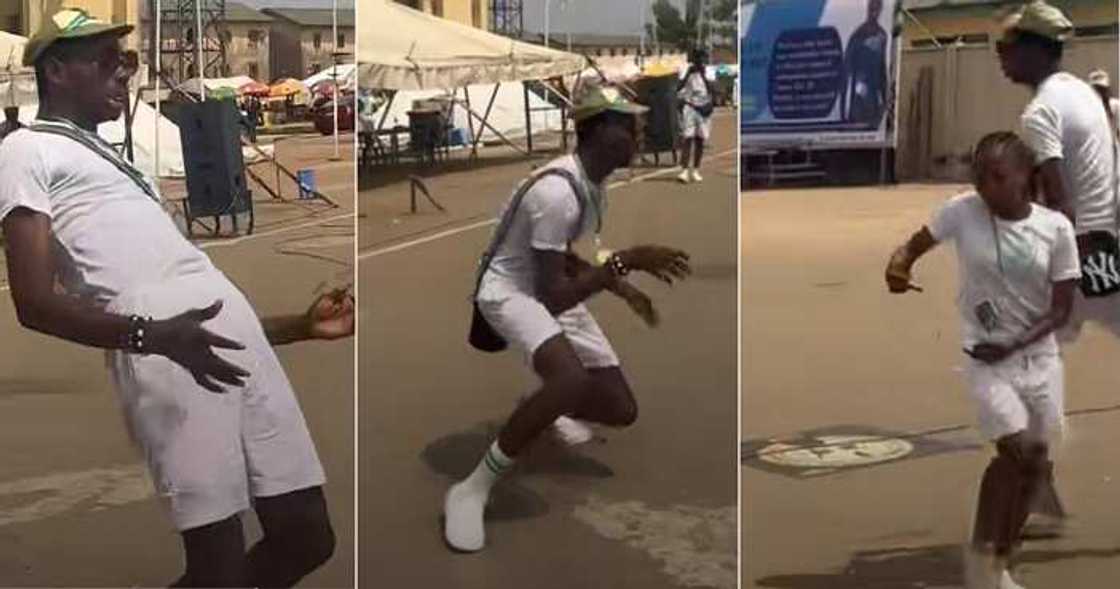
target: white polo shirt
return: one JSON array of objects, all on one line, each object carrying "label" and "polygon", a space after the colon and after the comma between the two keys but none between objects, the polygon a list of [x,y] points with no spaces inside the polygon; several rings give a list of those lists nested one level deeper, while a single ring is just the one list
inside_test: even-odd
[{"label": "white polo shirt", "polygon": [[1100,96],[1084,81],[1066,72],[1058,72],[1047,78],[1039,87],[1021,116],[1022,135],[1027,144],[1035,151],[1037,164],[1055,158],[1060,158],[1075,213],[1075,227],[1079,234],[1094,230],[1106,230],[1115,232],[1117,219],[1114,200],[1113,132]]},{"label": "white polo shirt", "polygon": [[[979,343],[1007,343],[1025,331],[1050,309],[1053,283],[1077,278],[1081,275],[1073,226],[1065,216],[1053,210],[1031,204],[1031,214],[1025,219],[1010,221],[995,217],[979,195],[973,192],[953,197],[937,210],[928,226],[931,234],[938,242],[953,242],[957,256],[959,279],[958,307],[963,326],[963,344],[970,348]],[[1058,353],[1055,335],[1050,334],[1029,348],[1028,353]]]},{"label": "white polo shirt", "polygon": [[[563,176],[551,175],[537,181],[523,197],[504,240],[495,255],[483,280],[484,286],[494,282],[509,285],[524,293],[534,293],[535,263],[532,250],[567,252],[569,244],[599,227],[606,207],[605,189],[591,182],[575,154],[561,157],[547,164],[543,169],[559,168],[567,170],[577,179],[578,188],[582,194],[576,192]],[[512,203],[512,197],[503,205],[502,218]],[[581,207],[583,221],[581,225]]]},{"label": "white polo shirt", "polygon": [[[71,293],[92,298],[94,302],[105,304],[134,287],[152,284],[174,277],[213,269],[210,259],[183,236],[157,200],[158,192],[151,180],[147,181],[155,197],[150,196],[123,172],[85,146],[68,137],[22,129],[8,136],[0,146],[0,222],[17,208],[23,207],[51,217],[53,249],[60,267],[64,287]],[[70,124],[53,122],[49,124],[65,124],[108,147],[99,137]]]}]

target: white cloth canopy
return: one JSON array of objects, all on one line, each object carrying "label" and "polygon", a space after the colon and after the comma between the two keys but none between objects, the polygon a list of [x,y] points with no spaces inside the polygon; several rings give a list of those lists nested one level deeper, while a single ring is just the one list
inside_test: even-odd
[{"label": "white cloth canopy", "polygon": [[[205,78],[204,83],[207,90],[211,92],[221,88],[228,88],[236,90],[245,85],[250,83],[257,82],[253,78],[244,75],[225,78]],[[179,85],[178,89],[197,95],[199,94],[199,78],[192,78]]]},{"label": "white cloth canopy", "polygon": [[28,40],[22,36],[0,31],[0,107],[17,106],[37,103],[36,83],[33,68],[22,66],[22,60],[24,48]]},{"label": "white cloth canopy", "polygon": [[397,90],[447,89],[471,85],[542,79],[576,73],[585,67],[586,59],[579,55],[522,42],[424,13],[389,0],[359,0],[358,52],[357,57],[361,86],[370,89]]},{"label": "white cloth canopy", "polygon": [[310,89],[320,82],[333,80],[337,74],[340,89],[341,88],[353,88],[356,75],[356,64],[340,64],[335,66],[329,67],[301,81],[306,87]]}]

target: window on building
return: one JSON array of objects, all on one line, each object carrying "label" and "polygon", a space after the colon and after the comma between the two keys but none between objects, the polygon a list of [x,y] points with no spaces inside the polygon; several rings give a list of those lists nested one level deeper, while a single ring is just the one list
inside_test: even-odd
[{"label": "window on building", "polygon": [[612,57],[616,56],[616,49],[614,48],[610,48],[609,53],[610,56]]},{"label": "window on building", "polygon": [[257,48],[259,43],[263,40],[263,35],[262,31],[253,29],[255,30],[249,30],[247,35],[248,41],[248,47],[252,49]]},{"label": "window on building", "polygon": [[624,56],[628,56],[629,54],[629,49],[627,48],[623,48],[621,51],[621,55]]},{"label": "window on building", "polygon": [[444,6],[442,0],[432,0],[431,3],[432,8],[432,12],[435,16],[444,17]]},{"label": "window on building", "polygon": [[337,39],[337,48],[346,48],[346,35],[344,31],[339,31]]},{"label": "window on building", "polygon": [[232,31],[228,30],[223,31],[221,36],[224,41],[224,43],[228,45],[232,44],[233,38]]},{"label": "window on building", "polygon": [[482,0],[471,0],[472,23],[475,28],[483,28],[482,9]]},{"label": "window on building", "polygon": [[248,75],[255,80],[259,78],[259,64],[255,63],[249,63],[248,68]]},{"label": "window on building", "polygon": [[316,50],[320,50],[322,45],[322,33],[314,33],[313,38],[313,48]]}]

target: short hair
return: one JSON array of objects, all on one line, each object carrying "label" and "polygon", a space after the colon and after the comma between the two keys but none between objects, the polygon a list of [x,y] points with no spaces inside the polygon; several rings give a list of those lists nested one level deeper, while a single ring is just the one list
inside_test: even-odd
[{"label": "short hair", "polygon": [[1000,131],[986,134],[978,143],[973,153],[972,162],[973,177],[978,177],[981,171],[988,163],[1004,157],[1010,156],[1029,171],[1033,171],[1035,164],[1035,156],[1033,150],[1015,133],[1008,131]]},{"label": "short hair", "polygon": [[47,89],[46,64],[51,59],[65,63],[72,60],[88,47],[87,41],[93,37],[72,39],[59,39],[50,44],[38,57],[34,63],[34,67],[37,84],[37,90],[40,103],[44,102],[48,94]]},{"label": "short hair", "polygon": [[1041,49],[1049,59],[1056,62],[1062,59],[1064,52],[1064,42],[1040,35],[1029,31],[1017,30],[1016,33],[1015,43],[1031,47],[1035,47]]},{"label": "short hair", "polygon": [[582,143],[590,139],[591,135],[599,128],[613,124],[626,125],[634,126],[635,122],[635,115],[627,114],[608,110],[597,114],[587,119],[576,123],[576,129],[577,143]]}]

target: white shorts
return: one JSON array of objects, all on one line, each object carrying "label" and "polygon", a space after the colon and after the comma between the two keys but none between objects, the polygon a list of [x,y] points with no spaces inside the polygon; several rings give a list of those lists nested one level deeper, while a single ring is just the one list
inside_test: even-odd
[{"label": "white shorts", "polygon": [[202,389],[185,369],[163,356],[110,352],[109,363],[131,437],[143,452],[159,495],[167,501],[174,526],[181,531],[220,521],[249,508],[253,497],[268,497],[322,485],[326,478],[293,390],[250,304],[239,290],[217,270],[171,280],[122,295],[108,307],[112,313],[149,315],[158,320],[222,300],[224,305],[218,316],[204,325],[207,329],[245,345],[246,350],[221,350],[216,353],[251,373],[242,389],[227,387],[223,395]]},{"label": "white shorts", "polygon": [[978,409],[979,430],[987,438],[993,440],[1025,430],[1028,436],[1042,441],[1055,441],[1060,438],[1064,427],[1064,368],[1060,356],[1053,354],[1016,354],[993,366],[969,359],[966,371],[968,390]]},{"label": "white shorts", "polygon": [[522,351],[528,363],[532,367],[534,353],[544,342],[563,332],[585,368],[600,368],[618,366],[619,360],[614,350],[589,310],[581,303],[555,317],[534,297],[508,287],[500,288],[494,283],[483,285],[478,296],[479,310],[490,325],[512,345]]},{"label": "white shorts", "polygon": [[1120,337],[1120,293],[1104,297],[1086,298],[1079,287],[1075,287],[1075,293],[1071,315],[1066,325],[1058,333],[1059,340],[1063,343],[1070,343],[1079,338],[1084,322],[1093,322],[1105,328],[1115,337]]},{"label": "white shorts", "polygon": [[706,140],[710,137],[711,129],[711,117],[705,118],[694,108],[688,105],[682,106],[681,119],[681,137],[684,139],[690,139],[697,138]]}]

